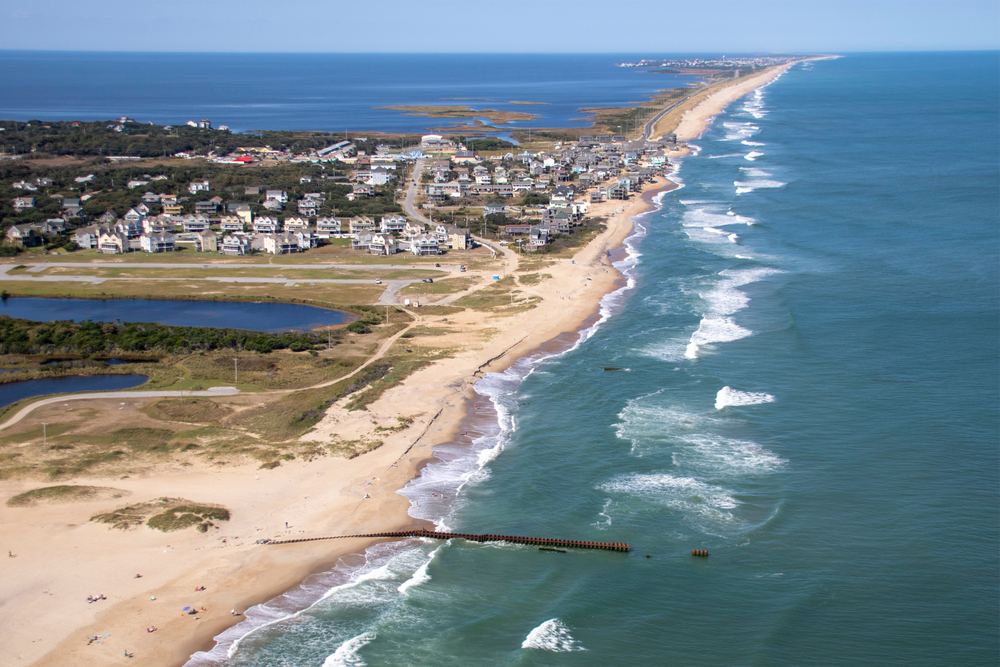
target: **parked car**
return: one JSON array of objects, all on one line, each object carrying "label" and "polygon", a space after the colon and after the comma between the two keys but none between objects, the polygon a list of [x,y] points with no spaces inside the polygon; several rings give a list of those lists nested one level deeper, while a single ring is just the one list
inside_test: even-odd
[{"label": "parked car", "polygon": [[375,279],[375,284],[382,284],[382,281],[379,279]]},{"label": "parked car", "polygon": [[431,278],[426,278],[421,281],[424,283],[433,283],[433,279]]}]

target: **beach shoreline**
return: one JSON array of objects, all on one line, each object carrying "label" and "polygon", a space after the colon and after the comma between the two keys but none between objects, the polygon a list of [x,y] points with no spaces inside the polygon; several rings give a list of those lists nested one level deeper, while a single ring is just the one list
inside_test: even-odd
[{"label": "beach shoreline", "polygon": [[[649,210],[654,195],[680,186],[662,177],[647,193],[628,202],[609,202],[593,206],[590,215],[608,215],[607,228],[574,256],[540,269],[551,276],[534,287],[521,285],[522,296],[541,298],[538,306],[502,320],[478,312],[446,318],[426,316],[427,323],[454,320],[472,330],[499,329],[489,340],[418,371],[358,415],[336,403],[308,437],[320,441],[336,433],[350,435],[370,431],[372,421],[384,422],[401,414],[400,404],[413,419],[413,426],[388,436],[381,448],[351,460],[324,458],[310,462],[294,461],[273,470],[255,470],[249,467],[187,471],[146,478],[115,480],[73,480],[77,483],[110,484],[138,496],[167,495],[223,504],[233,510],[233,519],[215,535],[164,534],[144,529],[121,532],[85,521],[87,516],[123,502],[102,501],[55,507],[30,517],[28,511],[0,506],[0,525],[25,527],[20,551],[72,544],[79,563],[66,572],[53,553],[34,556],[19,553],[7,563],[10,576],[18,576],[20,585],[2,618],[0,637],[11,649],[12,665],[105,664],[132,650],[146,665],[183,665],[194,652],[210,648],[219,634],[243,618],[229,615],[231,607],[243,611],[298,587],[304,579],[346,560],[358,561],[376,540],[340,540],[276,546],[256,546],[253,538],[282,539],[390,531],[424,524],[409,515],[410,501],[399,493],[434,459],[434,447],[457,440],[477,396],[473,385],[488,372],[500,372],[557,340],[574,342],[599,313],[603,297],[622,288],[623,276],[611,265],[611,256],[634,230],[633,218]],[[74,611],[67,599],[110,589],[119,587],[104,609],[90,604]],[[44,590],[53,600],[39,607],[36,619],[15,618],[11,610],[26,607]],[[178,611],[196,601],[207,609],[203,621]],[[6,481],[2,489],[8,497],[38,485]],[[696,108],[706,123],[719,112],[699,104]],[[86,637],[105,635],[99,647],[87,644]],[[61,636],[55,640],[36,637],[42,629]],[[190,593],[204,581],[208,591]],[[284,516],[295,519],[283,529]],[[155,634],[144,631],[156,624]]]}]

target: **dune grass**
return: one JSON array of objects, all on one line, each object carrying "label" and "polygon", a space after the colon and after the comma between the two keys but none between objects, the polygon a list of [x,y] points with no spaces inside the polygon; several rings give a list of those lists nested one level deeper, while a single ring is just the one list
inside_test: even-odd
[{"label": "dune grass", "polygon": [[59,485],[37,488],[14,496],[6,502],[7,506],[14,507],[29,507],[45,503],[65,503],[95,500],[109,497],[116,498],[127,496],[130,492],[109,487],[72,485]]},{"label": "dune grass", "polygon": [[193,527],[200,532],[206,532],[218,522],[230,520],[230,511],[222,506],[211,504],[199,504],[180,498],[162,497],[151,501],[129,505],[91,517],[91,521],[103,523],[120,530],[127,530],[145,524],[152,529],[169,532]]}]

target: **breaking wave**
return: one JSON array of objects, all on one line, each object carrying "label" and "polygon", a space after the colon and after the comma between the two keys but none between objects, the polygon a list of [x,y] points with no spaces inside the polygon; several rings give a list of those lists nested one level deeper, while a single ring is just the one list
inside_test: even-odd
[{"label": "breaking wave", "polygon": [[521,649],[533,649],[560,652],[587,651],[571,635],[569,630],[557,617],[544,622],[529,633],[521,645]]}]

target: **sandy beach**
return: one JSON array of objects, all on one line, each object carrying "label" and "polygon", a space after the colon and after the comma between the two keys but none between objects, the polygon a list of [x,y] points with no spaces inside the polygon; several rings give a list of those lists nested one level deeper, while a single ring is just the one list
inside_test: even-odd
[{"label": "sandy beach", "polygon": [[[148,476],[117,479],[73,479],[72,484],[112,487],[122,493],[116,498],[29,507],[0,506],[0,524],[3,534],[5,592],[0,603],[0,640],[5,648],[5,665],[100,665],[136,663],[162,667],[182,665],[194,651],[211,648],[214,636],[243,618],[232,616],[296,586],[311,573],[328,569],[342,558],[357,562],[370,540],[337,540],[278,546],[258,545],[258,540],[389,531],[416,524],[408,514],[409,500],[397,493],[432,455],[435,445],[455,441],[474,394],[473,385],[485,372],[500,371],[540,346],[580,327],[597,312],[602,297],[618,288],[619,276],[608,255],[620,246],[633,227],[631,219],[649,208],[652,194],[677,186],[661,177],[641,197],[591,206],[590,216],[607,216],[607,228],[571,259],[543,260],[536,270],[545,276],[535,284],[519,284],[517,299],[538,298],[536,307],[504,316],[470,310],[447,316],[418,314],[420,323],[448,328],[447,344],[459,351],[412,375],[363,411],[348,411],[336,403],[306,439],[327,442],[334,433],[345,439],[367,437],[377,425],[394,423],[399,415],[413,418],[410,427],[383,437],[383,447],[351,460],[324,457],[308,462],[296,460],[267,471],[252,465],[219,469],[195,466]],[[143,527],[121,532],[88,520],[95,514],[161,496],[225,505],[233,518],[204,534],[192,530],[164,533]],[[682,116],[656,124],[659,135],[676,127],[679,140],[694,138],[729,103],[771,80],[785,69],[778,68],[716,90],[680,112]],[[46,484],[38,482],[0,481],[2,499]],[[520,259],[508,250],[505,273],[516,273]],[[67,408],[57,403],[38,410],[39,420]],[[88,604],[87,596],[103,595],[107,598]]]},{"label": "sandy beach", "polygon": [[694,96],[666,114],[654,124],[651,133],[652,138],[658,138],[669,132],[675,132],[678,141],[687,141],[698,138],[709,125],[714,117],[720,113],[732,102],[769,83],[782,74],[795,64],[810,60],[822,60],[839,56],[821,56],[799,59],[783,65],[770,67],[757,74],[744,77],[728,83],[715,86]]}]

